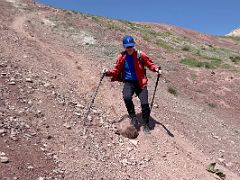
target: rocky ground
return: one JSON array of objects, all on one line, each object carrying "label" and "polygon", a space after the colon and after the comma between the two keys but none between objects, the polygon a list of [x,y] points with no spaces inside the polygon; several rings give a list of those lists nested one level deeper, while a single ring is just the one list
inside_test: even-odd
[{"label": "rocky ground", "polygon": [[[0,0],[0,7],[0,158],[0,179],[40,180],[57,179],[77,180],[82,179],[160,179],[164,180],[195,179],[202,180],[219,178],[217,175],[206,170],[207,165],[213,162],[217,162],[217,168],[223,170],[227,179],[234,180],[240,179],[240,149],[239,142],[240,138],[239,123],[239,86],[240,82],[239,65],[237,60],[240,50],[239,42],[231,38],[215,37],[166,25],[133,23],[111,20],[104,18],[51,8],[28,0]],[[87,118],[91,126],[83,126],[83,118],[100,78],[100,72],[105,67],[112,67],[118,54],[121,50],[121,38],[125,33],[130,33],[136,36],[138,47],[148,53],[156,63],[162,66],[164,74],[160,81],[154,106],[151,116],[151,135],[144,135],[141,130],[137,139],[128,139],[115,133],[117,128],[124,128],[128,126],[129,122],[121,95],[122,83],[111,83],[105,78],[101,86],[91,113]],[[207,60],[211,62],[221,57],[221,64],[214,68],[190,67],[181,63],[181,59],[188,56]],[[148,72],[149,80],[149,94],[151,99],[155,80],[154,73]],[[138,100],[134,98],[136,109],[140,113]],[[138,114],[140,120],[142,114]]]}]

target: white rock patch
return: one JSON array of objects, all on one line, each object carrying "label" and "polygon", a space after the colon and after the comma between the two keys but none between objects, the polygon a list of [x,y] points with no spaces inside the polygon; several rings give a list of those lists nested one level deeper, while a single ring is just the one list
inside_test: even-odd
[{"label": "white rock patch", "polygon": [[42,21],[45,25],[50,26],[56,26],[56,24],[50,20],[48,19],[43,18]]}]

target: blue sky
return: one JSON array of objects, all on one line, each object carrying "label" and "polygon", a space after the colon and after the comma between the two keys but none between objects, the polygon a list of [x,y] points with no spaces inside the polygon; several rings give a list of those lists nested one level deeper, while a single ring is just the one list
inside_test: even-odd
[{"label": "blue sky", "polygon": [[87,0],[37,0],[40,2],[56,7],[64,9],[80,11],[81,12],[96,15],[104,16],[116,19],[143,22],[156,22],[174,25],[214,35],[224,35],[236,28],[240,28],[240,0],[166,0],[164,1],[158,0]]}]

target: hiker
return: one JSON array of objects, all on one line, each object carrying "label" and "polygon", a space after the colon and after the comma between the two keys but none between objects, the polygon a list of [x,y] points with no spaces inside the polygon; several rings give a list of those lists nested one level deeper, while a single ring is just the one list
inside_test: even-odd
[{"label": "hiker", "polygon": [[112,77],[111,81],[119,81],[124,83],[123,91],[122,91],[125,104],[129,115],[131,119],[131,123],[134,127],[138,127],[138,122],[135,111],[134,106],[132,99],[134,92],[137,95],[141,102],[142,113],[143,125],[143,130],[146,134],[150,133],[149,125],[150,109],[148,99],[147,81],[146,72],[145,66],[149,68],[151,71],[156,72],[160,75],[161,73],[161,67],[157,66],[145,53],[140,51],[135,48],[135,42],[132,36],[127,35],[123,37],[123,47],[126,49],[118,57],[115,67],[111,70],[104,69],[102,74]]}]

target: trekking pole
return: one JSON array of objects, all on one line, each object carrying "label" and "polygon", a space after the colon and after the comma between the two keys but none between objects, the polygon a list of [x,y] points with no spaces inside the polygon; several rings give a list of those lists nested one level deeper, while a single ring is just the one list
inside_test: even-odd
[{"label": "trekking pole", "polygon": [[103,79],[105,75],[105,73],[102,73],[102,75],[100,79],[100,81],[97,87],[92,99],[90,103],[90,105],[88,109],[83,118],[83,125],[85,126],[86,125],[86,121],[91,109],[93,105],[98,92],[100,86]]},{"label": "trekking pole", "polygon": [[158,74],[157,81],[156,82],[154,91],[153,96],[150,107],[152,111],[152,109],[153,105],[156,92],[159,80],[160,76],[160,74]]}]

